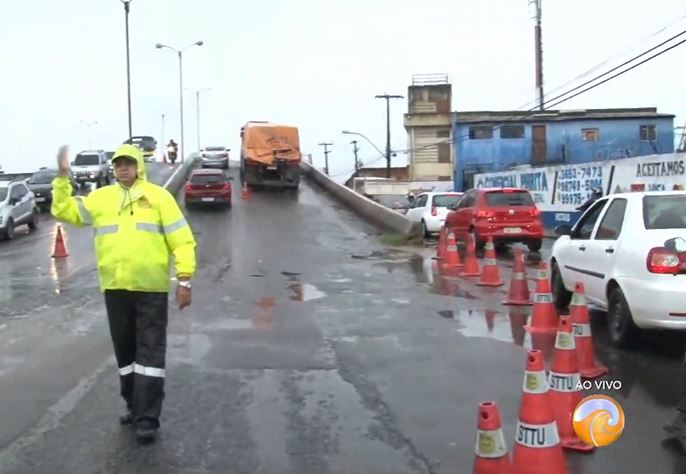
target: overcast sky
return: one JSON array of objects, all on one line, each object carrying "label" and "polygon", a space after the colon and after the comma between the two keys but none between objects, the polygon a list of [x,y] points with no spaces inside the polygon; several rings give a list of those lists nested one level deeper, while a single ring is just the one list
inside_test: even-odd
[{"label": "overcast sky", "polygon": [[[197,149],[195,88],[212,88],[201,93],[201,145],[226,144],[238,158],[240,128],[248,119],[282,122],[300,126],[303,151],[314,155],[315,164],[323,167],[322,141],[334,142],[330,160],[331,174],[343,177],[353,171],[352,138],[339,133],[345,129],[363,132],[383,150],[385,146],[385,102],[373,97],[384,92],[406,95],[413,74],[448,73],[453,87],[453,110],[517,110],[535,101],[532,9],[526,0],[192,0],[133,0],[131,4],[131,55],[134,134],[150,134],[162,140],[162,114],[167,114],[163,138],[180,140],[177,57],[172,51],[155,49],[157,41],[180,49],[201,39],[205,44],[184,52],[184,92],[186,152]],[[54,162],[56,150],[64,142],[77,151],[88,147],[88,128],[81,121],[98,121],[92,130],[93,148],[114,149],[127,135],[124,9],[120,0],[23,0],[3,2],[0,22],[0,164],[7,171],[31,171]],[[608,59],[601,72],[685,29],[686,6],[682,0],[577,0],[564,2],[543,0],[544,71],[546,92],[555,89]],[[683,92],[686,52],[685,44],[635,70],[561,106],[567,108],[633,107],[652,106],[677,115],[675,126],[686,122],[686,96]],[[407,149],[407,137],[402,122],[407,100],[392,101],[392,148]],[[373,162],[379,155],[368,143],[359,142],[363,162]],[[395,162],[405,164],[408,156],[401,153]]]}]

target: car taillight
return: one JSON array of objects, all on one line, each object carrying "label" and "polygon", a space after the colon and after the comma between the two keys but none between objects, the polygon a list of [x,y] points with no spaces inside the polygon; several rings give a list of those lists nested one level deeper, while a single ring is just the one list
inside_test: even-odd
[{"label": "car taillight", "polygon": [[535,217],[539,217],[541,215],[541,211],[537,208],[534,209],[530,211],[531,216]]},{"label": "car taillight", "polygon": [[491,218],[495,215],[493,211],[479,210],[478,212],[477,210],[476,217],[479,218]]},{"label": "car taillight", "polygon": [[193,190],[193,186],[189,184],[187,184],[184,189],[185,192],[189,192]]},{"label": "car taillight", "polygon": [[431,212],[432,216],[437,216],[438,214],[437,209],[434,205],[434,207],[432,207],[432,211]]},{"label": "car taillight", "polygon": [[663,247],[658,247],[650,250],[647,259],[647,268],[651,273],[664,274],[676,274],[680,272],[682,268],[682,260],[679,255]]},{"label": "car taillight", "polygon": [[229,183],[224,183],[224,184],[222,188],[223,191],[231,191],[231,184]]}]

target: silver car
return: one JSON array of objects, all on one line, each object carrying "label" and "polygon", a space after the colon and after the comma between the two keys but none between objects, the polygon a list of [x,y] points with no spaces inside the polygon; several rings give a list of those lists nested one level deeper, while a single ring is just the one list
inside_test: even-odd
[{"label": "silver car", "polygon": [[202,168],[214,168],[229,169],[229,149],[222,146],[210,146],[200,150],[201,158],[201,164]]},{"label": "silver car", "polygon": [[27,186],[24,181],[0,181],[0,237],[4,240],[10,240],[14,238],[14,232],[16,228],[22,225],[27,225],[31,231],[36,230],[38,221],[38,211],[34,195]]}]

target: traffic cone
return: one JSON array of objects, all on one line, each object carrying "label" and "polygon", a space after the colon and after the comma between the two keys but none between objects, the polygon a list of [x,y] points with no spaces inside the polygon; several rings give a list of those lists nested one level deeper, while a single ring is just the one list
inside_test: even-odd
[{"label": "traffic cone", "polygon": [[495,287],[502,286],[504,283],[502,279],[500,270],[497,264],[497,259],[493,239],[489,237],[485,245],[485,254],[483,270],[481,275],[481,279],[477,285],[482,286],[488,286]]},{"label": "traffic cone", "polygon": [[478,423],[475,458],[472,474],[511,474],[511,465],[502,429],[501,419],[499,410],[495,402],[483,402],[479,404],[478,413]]},{"label": "traffic cone", "polygon": [[447,239],[447,243],[445,251],[443,262],[445,268],[452,269],[462,268],[464,266],[461,261],[455,237],[453,233],[448,231]]},{"label": "traffic cone", "polygon": [[539,351],[533,350],[528,352],[522,395],[513,451],[512,474],[564,474],[568,473],[560,440],[545,373],[545,368],[542,355]]},{"label": "traffic cone", "polygon": [[577,282],[570,306],[570,314],[573,324],[579,367],[581,377],[588,379],[593,379],[609,373],[609,369],[601,364],[596,362],[594,345],[591,331],[589,310],[585,298],[585,288],[583,282]]},{"label": "traffic cone", "polygon": [[480,267],[476,255],[475,243],[468,234],[467,241],[467,249],[465,261],[462,272],[461,271],[460,276],[465,277],[477,277],[481,275]]},{"label": "traffic cone", "polygon": [[524,251],[520,248],[515,248],[514,266],[508,297],[503,304],[508,305],[531,305],[532,301],[528,285],[528,281],[526,275],[526,266],[524,258]]},{"label": "traffic cone", "polygon": [[247,184],[244,184],[242,190],[241,194],[241,198],[244,200],[248,199],[250,196],[250,190]]},{"label": "traffic cone", "polygon": [[64,258],[69,256],[64,239],[61,226],[57,224],[57,231],[55,239],[53,255],[51,256],[54,258]]},{"label": "traffic cone", "polygon": [[536,291],[534,298],[531,321],[525,329],[529,332],[556,332],[558,323],[558,316],[553,301],[547,263],[542,261],[539,265],[539,272]]},{"label": "traffic cone", "polygon": [[589,452],[595,448],[586,444],[576,435],[572,420],[574,410],[584,398],[578,366],[576,346],[574,339],[571,316],[561,316],[556,340],[552,366],[549,373],[549,383],[551,399],[560,437],[560,443],[563,448],[576,451]]}]

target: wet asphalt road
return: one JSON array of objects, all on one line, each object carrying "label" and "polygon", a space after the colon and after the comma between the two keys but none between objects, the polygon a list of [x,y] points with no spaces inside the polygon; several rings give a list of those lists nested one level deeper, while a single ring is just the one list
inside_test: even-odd
[{"label": "wet asphalt road", "polygon": [[[501,408],[506,438],[511,447],[519,407],[526,347],[552,350],[552,340],[531,341],[522,328],[527,313],[500,305],[507,287],[487,291],[471,282],[441,278],[432,271],[431,250],[390,250],[381,244],[375,231],[308,184],[297,193],[255,193],[245,202],[235,188],[233,210],[193,210],[187,214],[199,241],[199,274],[195,282],[193,307],[183,312],[170,309],[166,399],[160,440],[154,446],[137,447],[129,430],[116,423],[122,406],[102,301],[87,252],[71,231],[71,270],[27,290],[16,282],[0,318],[0,472],[15,473],[211,473],[471,473],[476,432],[476,410],[479,400],[496,400]],[[684,455],[661,443],[661,427],[677,400],[681,358],[664,354],[660,343],[649,339],[640,351],[620,352],[608,348],[601,314],[596,312],[593,327],[601,360],[613,370],[608,378],[623,381],[623,391],[610,393],[623,404],[628,425],[620,442],[585,456],[568,456],[572,473],[677,473],[685,469]],[[46,237],[43,259],[28,247],[18,260],[48,262],[50,240]],[[25,295],[32,305],[30,311],[15,310],[15,295]],[[10,275],[21,275],[21,267],[13,266]],[[0,253],[4,267],[8,254]]]}]

